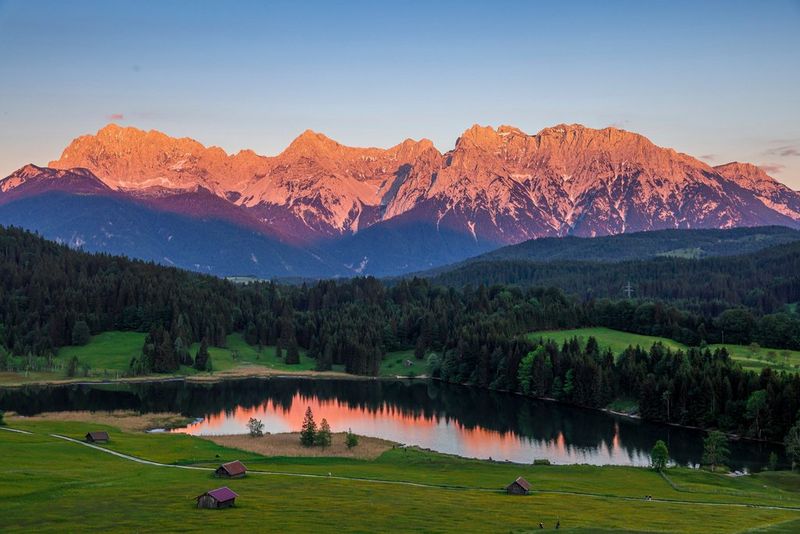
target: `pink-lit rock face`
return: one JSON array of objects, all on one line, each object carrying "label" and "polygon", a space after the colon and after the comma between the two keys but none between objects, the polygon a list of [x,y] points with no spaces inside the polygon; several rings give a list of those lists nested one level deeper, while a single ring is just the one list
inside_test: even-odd
[{"label": "pink-lit rock face", "polygon": [[474,125],[463,133],[452,150],[442,155],[429,140],[407,140],[389,149],[348,147],[311,130],[302,133],[279,156],[265,157],[248,150],[231,155],[188,138],[173,138],[156,131],[146,131],[110,124],[93,135],[78,136],[50,166],[58,169],[87,168],[111,189],[139,196],[168,196],[175,193],[206,189],[236,209],[221,212],[223,219],[239,221],[247,211],[247,223],[301,240],[329,239],[349,235],[381,222],[391,226],[398,215],[470,236],[477,242],[512,243],[535,237],[571,234],[590,236],[666,228],[722,228],[771,224],[797,225],[800,218],[800,196],[752,165],[738,163],[712,167],[694,158],[654,144],[641,135],[616,128],[592,129],[577,125],[556,125],[531,136],[512,126],[491,127]]}]

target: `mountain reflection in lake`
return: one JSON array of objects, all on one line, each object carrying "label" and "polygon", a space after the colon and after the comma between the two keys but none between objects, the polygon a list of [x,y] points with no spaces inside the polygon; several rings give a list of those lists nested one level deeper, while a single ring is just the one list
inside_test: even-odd
[{"label": "mountain reflection in lake", "polygon": [[[357,433],[462,456],[529,463],[536,459],[547,459],[554,463],[568,464],[575,463],[629,465],[648,465],[650,450],[657,439],[663,439],[668,445],[672,459],[681,464],[698,464],[701,458],[703,432],[654,424],[510,394],[426,381],[345,380],[288,378],[242,380],[207,384],[175,382],[105,386],[30,387],[17,390],[0,390],[0,409],[32,414],[43,411],[132,409],[144,412],[171,411],[198,418],[198,422],[176,431],[194,434],[225,434],[246,433],[249,417],[261,419],[268,433],[299,431],[307,407],[311,407],[318,422],[325,417],[334,431],[352,430]],[[741,440],[731,443],[732,467],[758,469],[765,465],[770,452],[782,453],[779,447]]]}]

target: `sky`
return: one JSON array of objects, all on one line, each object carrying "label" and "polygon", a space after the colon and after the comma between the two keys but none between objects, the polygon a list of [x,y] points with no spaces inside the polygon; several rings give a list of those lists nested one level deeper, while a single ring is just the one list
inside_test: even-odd
[{"label": "sky", "polygon": [[347,145],[389,147],[407,138],[430,138],[442,152],[452,148],[458,136],[472,124],[513,125],[531,134],[558,123],[579,123],[592,127],[614,126],[644,134],[657,144],[685,152],[714,165],[736,160],[756,163],[794,189],[800,189],[800,0],[706,1],[429,1],[225,2],[193,1],[68,1],[0,0],[0,177],[28,163],[44,165],[56,158],[74,137],[93,132],[110,122],[187,137],[234,152],[248,147],[263,155],[276,155],[304,130],[311,128]]}]

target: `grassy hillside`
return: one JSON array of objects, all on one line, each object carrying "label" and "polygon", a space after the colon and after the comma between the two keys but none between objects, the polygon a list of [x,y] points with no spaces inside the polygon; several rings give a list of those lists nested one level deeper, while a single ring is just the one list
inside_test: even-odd
[{"label": "grassy hillside", "polygon": [[[640,346],[646,349],[658,342],[673,350],[687,350],[687,346],[667,338],[629,333],[601,327],[565,330],[541,331],[529,334],[530,339],[551,339],[560,344],[569,339],[576,337],[584,341],[593,336],[597,341],[601,348],[610,348],[617,355],[629,346]],[[729,344],[708,345],[712,351],[718,348],[725,347],[733,359],[739,361],[744,368],[758,371],[768,366],[778,370],[784,370],[796,372],[800,367],[800,351],[795,351]]]},{"label": "grassy hillside", "polygon": [[[267,525],[276,531],[327,531],[332,524],[341,532],[386,530],[442,532],[461,531],[504,532],[537,529],[539,520],[552,529],[558,518],[564,531],[729,532],[760,528],[788,531],[800,522],[800,476],[790,473],[767,473],[737,478],[685,469],[672,469],[664,479],[653,471],[639,468],[579,466],[532,466],[461,459],[414,449],[392,449],[373,461],[327,458],[269,458],[222,447],[201,439],[184,435],[124,433],[108,426],[112,439],[108,448],[158,462],[180,465],[214,466],[223,461],[241,458],[252,471],[247,478],[222,482],[212,477],[210,471],[179,469],[140,464],[50,436],[55,433],[79,438],[96,424],[10,420],[11,427],[33,432],[29,434],[0,431],[0,448],[15,457],[0,488],[0,496],[7,505],[0,517],[0,530],[36,532],[90,530],[157,531],[215,529],[258,530]],[[223,484],[240,494],[235,508],[224,510],[196,510],[194,496]],[[522,497],[505,495],[500,488],[521,474],[533,484],[533,495]]]}]

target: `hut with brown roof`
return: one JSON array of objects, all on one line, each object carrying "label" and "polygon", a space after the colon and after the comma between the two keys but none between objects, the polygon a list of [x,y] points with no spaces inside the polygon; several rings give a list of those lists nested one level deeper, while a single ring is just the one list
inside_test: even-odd
[{"label": "hut with brown roof", "polygon": [[216,509],[226,508],[234,506],[236,497],[239,495],[227,487],[221,487],[197,496],[197,508]]},{"label": "hut with brown roof", "polygon": [[97,431],[93,432],[88,432],[85,437],[85,440],[90,443],[107,443],[109,440],[109,436],[107,432],[103,431]]},{"label": "hut with brown roof", "polygon": [[530,483],[524,478],[520,476],[513,482],[506,487],[507,494],[524,495],[528,495],[531,487]]},{"label": "hut with brown roof", "polygon": [[225,463],[215,470],[215,476],[226,478],[240,478],[246,476],[246,467],[240,461],[236,460],[231,462]]}]

